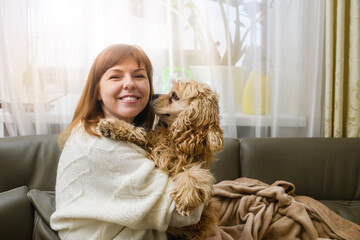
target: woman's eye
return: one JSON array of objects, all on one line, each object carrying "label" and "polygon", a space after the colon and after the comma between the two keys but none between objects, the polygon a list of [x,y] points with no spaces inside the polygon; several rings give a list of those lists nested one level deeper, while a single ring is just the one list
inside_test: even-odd
[{"label": "woman's eye", "polygon": [[135,78],[145,78],[145,76],[143,75],[136,75]]},{"label": "woman's eye", "polygon": [[110,79],[119,79],[121,77],[119,76],[111,76]]},{"label": "woman's eye", "polygon": [[179,98],[175,92],[173,92],[172,95],[172,99],[174,99],[176,101],[180,100],[179,99]]}]

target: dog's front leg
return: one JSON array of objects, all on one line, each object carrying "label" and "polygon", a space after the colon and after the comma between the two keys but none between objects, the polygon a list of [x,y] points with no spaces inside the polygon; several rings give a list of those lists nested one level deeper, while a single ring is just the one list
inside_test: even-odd
[{"label": "dog's front leg", "polygon": [[210,170],[202,168],[199,166],[192,166],[191,168],[185,169],[181,172],[177,173],[174,177],[174,190],[171,194],[176,204],[176,208],[179,213],[185,216],[189,215],[198,207],[202,204],[206,204],[211,198],[213,191],[213,184],[215,179]]},{"label": "dog's front leg", "polygon": [[147,141],[146,139],[147,133],[145,129],[141,127],[136,127],[122,120],[120,120],[116,118],[107,118],[105,119],[101,119],[98,124],[98,128],[103,136],[108,137],[112,138],[111,139],[123,141],[127,142],[131,142],[141,147],[143,147],[146,145]]},{"label": "dog's front leg", "polygon": [[219,202],[212,197],[209,202],[205,204],[204,209],[199,222],[193,225],[188,226],[180,228],[169,226],[167,231],[168,239],[172,239],[177,240],[177,239],[188,240],[201,240],[213,236],[215,228],[218,224],[219,220],[220,207],[221,207]]}]

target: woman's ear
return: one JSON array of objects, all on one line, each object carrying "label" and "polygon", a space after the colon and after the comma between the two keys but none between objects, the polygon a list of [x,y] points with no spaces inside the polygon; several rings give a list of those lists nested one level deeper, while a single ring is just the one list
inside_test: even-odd
[{"label": "woman's ear", "polygon": [[94,96],[96,93],[97,97],[97,100],[101,101],[102,100],[100,86],[100,81],[97,86],[95,88],[95,92]]},{"label": "woman's ear", "polygon": [[[97,91],[95,91],[96,96],[97,95],[97,100],[101,101],[102,100],[102,98],[100,93],[100,86],[99,86],[99,89]],[[97,93],[96,93],[97,92]]]}]

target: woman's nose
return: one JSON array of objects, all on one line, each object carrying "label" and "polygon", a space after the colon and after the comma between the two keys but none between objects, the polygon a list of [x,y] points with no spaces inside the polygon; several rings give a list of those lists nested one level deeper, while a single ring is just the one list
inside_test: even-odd
[{"label": "woman's nose", "polygon": [[131,89],[135,88],[135,83],[130,75],[125,75],[123,80],[124,84],[124,88],[127,89]]}]

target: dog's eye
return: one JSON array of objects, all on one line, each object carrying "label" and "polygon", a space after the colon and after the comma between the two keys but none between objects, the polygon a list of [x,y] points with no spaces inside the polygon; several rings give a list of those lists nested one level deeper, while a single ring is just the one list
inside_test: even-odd
[{"label": "dog's eye", "polygon": [[176,93],[177,92],[173,92],[171,97],[172,97],[173,100],[178,101],[179,99],[179,98]]}]

